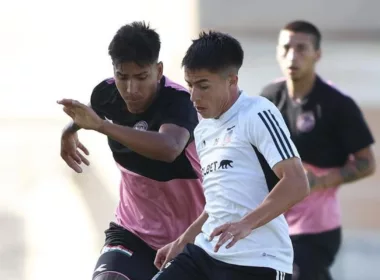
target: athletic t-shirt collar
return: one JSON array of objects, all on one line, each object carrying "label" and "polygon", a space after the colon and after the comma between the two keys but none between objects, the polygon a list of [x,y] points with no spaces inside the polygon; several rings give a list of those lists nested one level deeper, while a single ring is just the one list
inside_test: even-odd
[{"label": "athletic t-shirt collar", "polygon": [[231,117],[235,115],[244,103],[244,101],[246,98],[247,97],[243,91],[239,91],[239,96],[238,98],[232,106],[224,113],[217,119],[213,119],[213,121],[217,124],[222,124],[228,121]]},{"label": "athletic t-shirt collar", "polygon": [[303,105],[309,102],[314,99],[322,82],[321,78],[317,75],[316,76],[313,87],[312,87],[311,91],[298,102],[293,100],[294,99],[290,98],[286,85],[286,83],[284,83],[284,87],[282,93],[282,102],[279,103],[281,103],[287,100],[288,100],[294,104],[294,105],[298,104],[299,105]]}]

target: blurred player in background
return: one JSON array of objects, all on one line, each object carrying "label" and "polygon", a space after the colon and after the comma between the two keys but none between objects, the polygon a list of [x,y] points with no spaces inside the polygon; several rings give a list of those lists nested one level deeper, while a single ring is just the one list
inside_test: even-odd
[{"label": "blurred player in background", "polygon": [[286,215],[295,252],[293,279],[304,280],[323,280],[332,279],[329,270],[339,249],[341,241],[341,220],[337,192],[340,186],[366,177],[372,174],[375,169],[374,155],[371,149],[374,140],[363,116],[358,106],[351,98],[320,78],[315,71],[315,67],[321,56],[321,33],[313,24],[303,21],[294,21],[289,23],[280,31],[277,49],[277,59],[286,79],[267,86],[261,94],[274,103],[281,112],[290,130],[291,136],[299,152],[304,164],[312,191],[311,195],[288,211]]},{"label": "blurred player in background", "polygon": [[143,22],[134,22],[120,28],[109,45],[109,51],[114,67],[114,78],[105,80],[94,88],[89,107],[75,100],[65,99],[59,101],[65,112],[74,120],[63,131],[61,138],[61,156],[68,165],[78,173],[82,172],[81,163],[88,165],[88,161],[83,154],[88,155],[88,151],[78,139],[77,131],[81,128],[95,131],[108,136],[108,143],[121,174],[120,199],[116,213],[117,223],[112,222],[107,230],[105,243],[93,275],[94,280],[114,280],[118,279],[147,280],[152,278],[157,272],[154,262],[156,250],[173,241],[201,214],[205,203],[200,178],[200,166],[196,155],[193,132],[198,122],[197,113],[186,90],[163,75],[163,63],[158,61],[161,42],[158,34]]}]

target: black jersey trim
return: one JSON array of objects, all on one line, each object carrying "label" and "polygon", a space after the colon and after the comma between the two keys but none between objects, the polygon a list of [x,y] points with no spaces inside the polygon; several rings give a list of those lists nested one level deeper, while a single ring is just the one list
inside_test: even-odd
[{"label": "black jersey trim", "polygon": [[[286,136],[275,117],[269,110],[267,111],[263,111],[258,113],[258,114],[260,118],[263,122],[271,136],[274,143],[277,149],[283,160],[290,158],[295,156],[294,152]],[[286,146],[284,142],[284,140],[286,142]]]},{"label": "black jersey trim", "polygon": [[295,157],[295,154],[292,148],[288,138],[285,134],[283,130],[279,124],[277,120],[273,114],[272,114],[270,110],[267,111],[270,113],[270,114],[273,120],[276,124],[280,131],[280,132],[286,143],[286,145],[289,150],[292,157]]}]

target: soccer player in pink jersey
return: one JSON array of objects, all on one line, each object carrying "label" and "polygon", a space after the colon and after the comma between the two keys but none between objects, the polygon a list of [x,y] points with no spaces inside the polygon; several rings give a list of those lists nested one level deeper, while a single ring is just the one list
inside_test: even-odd
[{"label": "soccer player in pink jersey", "polygon": [[61,156],[68,165],[78,173],[82,172],[80,164],[90,164],[84,155],[88,155],[88,151],[78,139],[77,131],[81,128],[96,131],[107,136],[110,149],[121,173],[120,198],[116,213],[116,223],[112,222],[105,232],[106,240],[93,275],[93,280],[106,280],[127,279],[138,280],[151,279],[157,272],[154,261],[157,250],[179,237],[202,212],[205,203],[201,181],[200,167],[195,148],[193,131],[199,120],[187,90],[171,81],[163,75],[163,63],[158,61],[160,46],[160,39],[158,34],[143,22],[134,22],[120,28],[109,45],[109,52],[114,66],[114,78],[105,80],[95,87],[91,96],[90,107],[71,99],[63,99],[58,102],[73,120],[64,130],[61,137]]},{"label": "soccer player in pink jersey", "polygon": [[277,50],[277,58],[286,79],[267,86],[261,94],[274,103],[281,112],[304,164],[312,191],[309,196],[286,213],[286,218],[289,226],[295,254],[293,279],[304,280],[323,280],[332,279],[329,270],[339,249],[341,241],[341,220],[337,194],[340,186],[368,176],[374,172],[375,166],[374,156],[371,147],[374,142],[372,135],[360,110],[354,100],[320,78],[315,71],[315,67],[321,56],[321,33],[313,24],[303,21],[295,21],[287,24],[281,31],[279,35]]}]

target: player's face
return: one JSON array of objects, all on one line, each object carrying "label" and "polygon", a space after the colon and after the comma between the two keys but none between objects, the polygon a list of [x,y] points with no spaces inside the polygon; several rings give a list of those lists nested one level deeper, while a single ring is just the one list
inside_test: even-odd
[{"label": "player's face", "polygon": [[316,50],[314,44],[312,35],[303,33],[296,32],[292,32],[287,30],[282,30],[279,36],[277,50],[277,59],[283,73],[286,77],[295,80],[299,80],[308,75],[314,73],[315,69],[315,64],[320,58],[321,54],[320,50]]},{"label": "player's face", "polygon": [[125,102],[129,111],[134,114],[144,112],[151,103],[158,89],[159,82],[162,77],[163,69],[162,63],[155,63],[151,65],[144,66],[140,66],[133,62],[125,62],[114,66],[114,76],[117,88],[121,96]]},{"label": "player's face", "polygon": [[198,113],[204,118],[218,118],[222,114],[229,103],[231,95],[231,87],[237,86],[237,76],[233,77],[229,76],[225,77],[222,75],[216,73],[212,73],[206,70],[198,70],[192,71],[185,69],[185,79],[188,85],[191,95],[191,99]]}]

